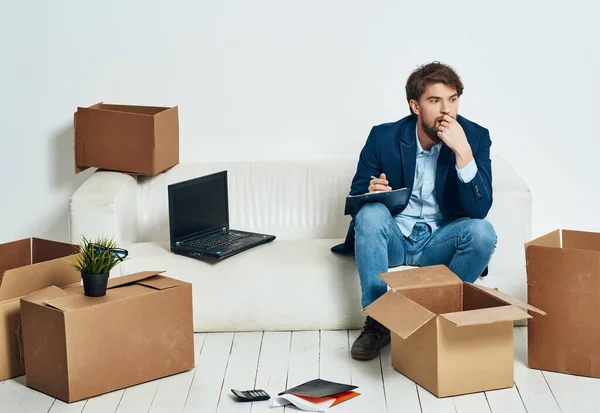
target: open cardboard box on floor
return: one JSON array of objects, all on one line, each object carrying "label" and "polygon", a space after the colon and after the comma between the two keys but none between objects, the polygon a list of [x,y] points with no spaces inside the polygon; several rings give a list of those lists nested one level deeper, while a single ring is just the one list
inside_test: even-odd
[{"label": "open cardboard box on floor", "polygon": [[79,282],[81,275],[64,258],[74,253],[76,246],[69,244],[35,238],[29,238],[7,243],[0,244],[0,381],[25,374],[22,356],[20,312],[20,297],[46,287],[54,285],[63,286]]},{"label": "open cardboard box on floor", "polygon": [[93,298],[83,295],[83,287],[79,285],[65,288],[49,287],[21,298],[21,312],[27,386],[67,402],[72,402],[192,369],[194,365],[194,355],[191,284],[159,275],[161,273],[149,271],[109,279],[106,296]]},{"label": "open cardboard box on floor", "polygon": [[547,317],[535,318],[528,323],[528,366],[532,368],[600,378],[600,233],[565,230],[556,230],[525,244],[528,290],[528,303],[541,307],[548,312]]},{"label": "open cardboard box on floor", "polygon": [[513,321],[532,317],[525,311],[544,312],[519,300],[495,290],[463,282],[444,265],[433,266],[380,274],[381,278],[391,287],[389,291],[363,310],[392,331],[392,366],[398,371],[439,397],[450,396],[502,388],[512,387],[514,379],[513,336]]},{"label": "open cardboard box on floor", "polygon": [[77,173],[89,167],[94,167],[143,175],[153,176],[179,163],[179,134],[178,107],[160,107],[105,104],[101,102],[87,108],[79,107],[74,115],[75,143],[75,169]]}]

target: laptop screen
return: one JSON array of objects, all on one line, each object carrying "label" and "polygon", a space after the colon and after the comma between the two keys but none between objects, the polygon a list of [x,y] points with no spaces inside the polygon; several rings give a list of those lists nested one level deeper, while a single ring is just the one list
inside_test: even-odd
[{"label": "laptop screen", "polygon": [[174,184],[168,186],[169,200],[169,211],[171,242],[175,242],[193,235],[200,235],[216,229],[228,228],[228,203],[227,180],[227,170],[209,175]]}]

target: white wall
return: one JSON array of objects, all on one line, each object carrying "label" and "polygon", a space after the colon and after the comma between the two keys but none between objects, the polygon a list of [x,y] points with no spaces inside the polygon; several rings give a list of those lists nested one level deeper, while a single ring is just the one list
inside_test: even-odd
[{"label": "white wall", "polygon": [[547,2],[483,2],[315,1],[256,0],[252,1],[175,1],[81,0],[29,1],[4,2],[0,19],[0,61],[1,121],[0,172],[2,179],[0,210],[0,242],[33,235],[68,240],[67,199],[90,172],[75,176],[72,165],[72,116],[77,107],[99,102],[150,105],[180,105],[181,162],[208,159],[247,159],[356,157],[372,125],[399,119],[408,113],[404,90],[405,79],[417,65],[436,59],[454,65],[466,84],[459,113],[491,129],[494,151],[506,156],[528,183],[534,196],[534,236],[559,227],[600,231],[598,184],[600,132],[596,119],[600,109],[598,7],[589,2],[569,1],[554,7]]}]

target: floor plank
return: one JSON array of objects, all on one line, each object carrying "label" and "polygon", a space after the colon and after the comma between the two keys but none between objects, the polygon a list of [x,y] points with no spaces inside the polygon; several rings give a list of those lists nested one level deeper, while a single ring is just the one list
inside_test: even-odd
[{"label": "floor plank", "polygon": [[388,412],[420,413],[421,411],[417,386],[414,382],[393,368],[391,362],[391,344],[384,347],[381,351],[380,357],[387,409]]},{"label": "floor plank", "polygon": [[321,331],[321,335],[319,364],[320,368],[320,378],[326,380],[343,383],[350,383],[351,378],[350,365],[350,361],[348,343],[349,338],[347,329],[337,331]]},{"label": "floor plank", "polygon": [[552,391],[562,412],[594,412],[598,411],[592,400],[580,383],[576,376],[547,371],[542,372]]},{"label": "floor plank", "polygon": [[240,333],[234,333],[234,340],[225,375],[220,395],[217,411],[219,413],[233,412],[240,413],[250,412],[251,407],[251,403],[242,403],[237,401],[231,392],[231,389],[245,390],[254,388],[257,368],[261,345],[264,333],[260,332],[244,332]]},{"label": "floor plank", "polygon": [[[254,389],[260,389],[264,390],[273,398],[280,392],[286,389],[291,340],[291,332],[265,332],[263,339]],[[253,402],[251,408],[251,413],[274,412],[270,407],[271,401],[261,401],[259,402]],[[278,411],[283,412],[283,407]]]},{"label": "floor plank", "polygon": [[117,409],[116,413],[148,413],[152,405],[153,401],[162,379],[159,379],[137,385],[126,389],[122,399]]},{"label": "floor plank", "polygon": [[66,403],[60,400],[56,399],[48,412],[49,413],[81,413],[87,403],[87,400],[83,400],[78,402],[70,403]]},{"label": "floor plank", "polygon": [[195,367],[194,369],[161,379],[150,408],[149,413],[161,413],[182,412],[184,408],[185,404],[195,372]]},{"label": "floor plank", "polygon": [[[357,390],[361,395],[347,402],[353,404],[353,411],[358,412],[386,412],[386,405],[384,389],[382,377],[382,370],[380,356],[368,361],[362,361],[350,359],[351,379],[352,384],[359,387]],[[349,341],[350,345],[355,341],[361,330],[349,330]]]},{"label": "floor plank", "polygon": [[[349,337],[348,330],[339,330],[337,331],[321,331],[320,354],[319,358],[320,374],[320,378],[326,380],[346,384],[351,384],[350,356],[348,344]],[[352,412],[357,400],[358,399],[354,398],[335,406],[335,412],[344,413]]]},{"label": "floor plank", "polygon": [[82,411],[84,413],[112,413],[116,411],[123,395],[125,390],[118,390],[89,399]]},{"label": "floor plank", "polygon": [[528,413],[519,394],[516,387],[513,384],[513,387],[504,389],[489,391],[485,393],[492,413]]},{"label": "floor plank", "polygon": [[457,396],[453,396],[453,401],[456,413],[487,413],[491,412],[489,404],[485,393],[483,392],[470,394]]},{"label": "floor plank", "polygon": [[19,406],[29,391],[30,389],[25,386],[25,376],[21,376],[12,379],[6,380],[5,383],[0,386],[0,406],[2,406],[2,410],[7,412],[14,411],[19,411]]},{"label": "floor plank", "polygon": [[582,387],[589,393],[594,396],[595,404],[598,404],[600,407],[600,378],[589,377],[585,376],[576,376]]},{"label": "floor plank", "polygon": [[18,412],[37,413],[47,413],[52,406],[55,400],[55,398],[40,392],[33,389],[29,389],[23,398],[21,402],[18,407]]},{"label": "floor plank", "polygon": [[452,397],[438,398],[427,390],[417,384],[418,393],[422,411],[424,413],[453,413],[456,411]]},{"label": "floor plank", "polygon": [[582,387],[586,396],[596,408],[596,412],[600,411],[600,379],[596,378],[577,376],[577,379]]},{"label": "floor plank", "polygon": [[[285,389],[290,388],[319,377],[319,361],[320,331],[295,331],[291,333],[291,341],[288,374]],[[284,405],[284,412],[290,413],[293,412],[298,412],[298,409],[288,407]]]},{"label": "floor plank", "polygon": [[196,359],[196,363],[195,374],[191,384],[184,409],[184,413],[201,412],[216,412],[229,357],[232,349],[234,333],[211,333],[206,336],[201,353]]},{"label": "floor plank", "polygon": [[[169,377],[158,380],[158,386],[154,389],[154,386],[149,386],[149,389],[144,389],[149,395],[154,390],[155,392],[151,402],[149,413],[161,413],[182,412],[184,408],[196,370],[195,366],[192,370]],[[194,356],[196,360],[201,352],[206,335],[194,335]],[[124,409],[123,412],[130,412],[130,410]],[[141,412],[144,406],[139,406]]]},{"label": "floor plank", "polygon": [[527,327],[519,327],[514,329],[514,345],[515,353],[514,366],[515,384],[528,413],[561,413],[558,405],[541,371],[527,368],[527,342],[523,330]]}]

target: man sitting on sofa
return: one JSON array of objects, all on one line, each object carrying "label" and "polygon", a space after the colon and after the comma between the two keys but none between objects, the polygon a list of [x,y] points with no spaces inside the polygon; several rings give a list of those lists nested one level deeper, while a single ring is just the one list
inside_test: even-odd
[{"label": "man sitting on sofa", "polygon": [[[458,115],[458,101],[464,89],[460,78],[452,68],[438,61],[418,67],[409,77],[406,84],[406,93],[411,114],[398,121],[373,127],[362,150],[350,191],[352,195],[407,187],[412,192],[406,208],[390,211],[381,203],[366,203],[353,218],[345,242],[332,248],[333,252],[350,253],[354,250],[362,291],[362,307],[366,307],[387,291],[387,285],[377,276],[390,268],[402,265],[421,266],[445,264],[464,281],[473,282],[485,271],[495,248],[497,239],[494,227],[484,219],[492,204],[492,175],[490,155],[491,142],[488,130]],[[390,331],[375,320],[367,316],[363,330],[352,346],[351,354],[354,359],[367,360],[377,357],[382,346],[390,343]]]}]

